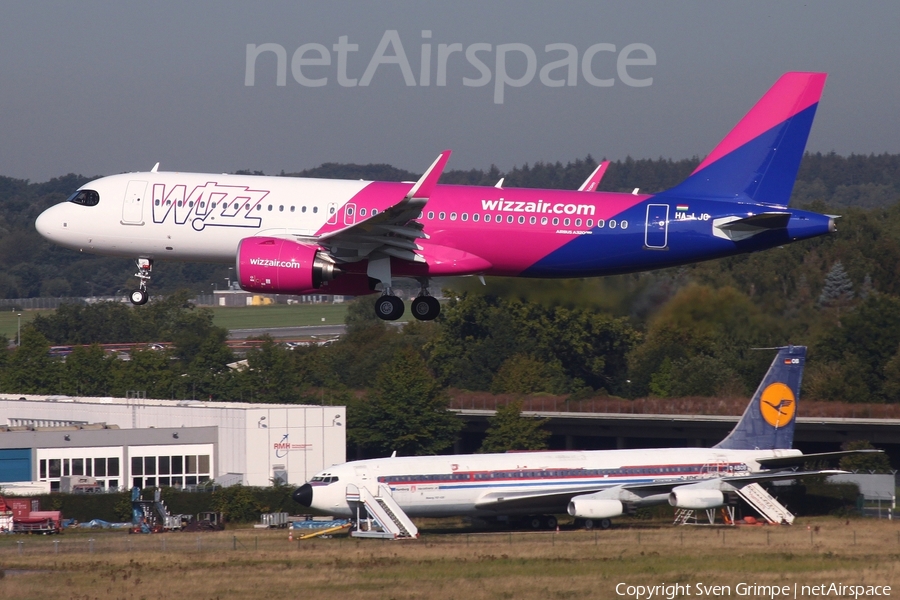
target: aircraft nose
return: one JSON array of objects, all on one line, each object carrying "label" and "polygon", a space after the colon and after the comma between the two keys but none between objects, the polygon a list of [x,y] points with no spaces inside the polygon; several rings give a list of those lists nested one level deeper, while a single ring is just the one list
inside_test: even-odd
[{"label": "aircraft nose", "polygon": [[313,489],[309,483],[306,483],[295,490],[292,496],[294,501],[306,507],[310,507],[312,503]]},{"label": "aircraft nose", "polygon": [[39,234],[46,238],[49,237],[51,221],[52,217],[49,216],[50,208],[41,213],[37,218],[35,222],[35,227]]}]

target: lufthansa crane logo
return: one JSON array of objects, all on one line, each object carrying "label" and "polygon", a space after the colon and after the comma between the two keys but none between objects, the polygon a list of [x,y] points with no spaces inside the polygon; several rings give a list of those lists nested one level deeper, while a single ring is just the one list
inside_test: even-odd
[{"label": "lufthansa crane logo", "polygon": [[796,404],[795,397],[791,389],[783,383],[778,382],[768,385],[762,393],[760,401],[760,412],[765,421],[770,425],[776,428],[784,427],[791,422],[794,416],[796,408]]}]

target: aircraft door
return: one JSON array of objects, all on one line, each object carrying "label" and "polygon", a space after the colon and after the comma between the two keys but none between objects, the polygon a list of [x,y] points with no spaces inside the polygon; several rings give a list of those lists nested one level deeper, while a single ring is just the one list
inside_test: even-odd
[{"label": "aircraft door", "polygon": [[667,245],[667,238],[669,207],[669,204],[649,204],[647,208],[645,236],[645,249],[666,249]]},{"label": "aircraft door", "polygon": [[344,208],[344,225],[351,225],[355,224],[356,218],[356,207],[355,203],[347,203]]},{"label": "aircraft door", "polygon": [[129,182],[127,187],[123,205],[122,220],[122,224],[143,225],[142,211],[145,203],[144,195],[146,191],[147,182],[134,180]]},{"label": "aircraft door", "polygon": [[338,221],[337,204],[333,202],[329,202],[327,206],[328,217],[327,224],[332,225],[336,225]]}]

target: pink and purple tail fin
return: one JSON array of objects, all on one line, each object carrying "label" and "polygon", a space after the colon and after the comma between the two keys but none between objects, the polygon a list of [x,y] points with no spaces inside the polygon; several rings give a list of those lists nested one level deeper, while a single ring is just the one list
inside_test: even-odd
[{"label": "pink and purple tail fin", "polygon": [[742,200],[779,205],[787,205],[827,75],[823,73],[789,72],[783,75],[685,181],[662,194],[676,198],[694,198],[728,200]]}]

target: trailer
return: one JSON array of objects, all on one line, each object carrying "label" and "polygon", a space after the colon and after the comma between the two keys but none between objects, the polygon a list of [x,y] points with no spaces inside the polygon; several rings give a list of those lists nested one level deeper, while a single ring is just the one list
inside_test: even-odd
[{"label": "trailer", "polygon": [[0,532],[38,534],[46,535],[51,534],[60,534],[62,530],[62,518],[61,511],[40,511],[39,500],[23,498],[6,499],[0,495]]}]

